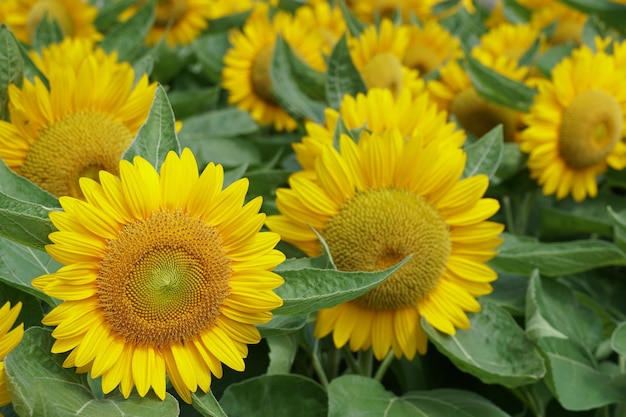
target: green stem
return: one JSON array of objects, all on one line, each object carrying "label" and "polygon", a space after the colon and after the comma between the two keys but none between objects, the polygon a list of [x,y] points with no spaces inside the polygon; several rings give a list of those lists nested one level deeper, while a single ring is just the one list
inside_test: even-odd
[{"label": "green stem", "polygon": [[518,225],[516,232],[521,235],[525,234],[529,219],[531,210],[534,203],[537,195],[536,190],[533,190],[526,193],[521,204],[521,212],[518,217]]},{"label": "green stem", "polygon": [[371,377],[372,373],[373,361],[373,353],[371,349],[366,350],[368,351],[360,351],[358,355],[360,374],[364,376]]},{"label": "green stem", "polygon": [[360,370],[359,365],[355,359],[353,353],[352,353],[347,345],[342,346],[342,352],[348,366],[350,370],[353,374],[360,374]]},{"label": "green stem", "polygon": [[379,382],[381,382],[386,372],[393,361],[394,357],[393,351],[390,351],[385,358],[382,363],[381,363],[374,376],[374,379]]},{"label": "green stem", "polygon": [[510,197],[508,196],[503,196],[503,203],[505,215],[506,223],[506,228],[509,233],[513,233],[514,235],[516,232],[515,228],[516,229],[513,215],[512,210]]},{"label": "green stem", "polygon": [[534,416],[539,417],[545,417],[542,407],[538,404],[533,395],[527,387],[522,386],[515,388],[508,389],[531,411]]},{"label": "green stem", "polygon": [[319,341],[320,340],[316,339],[311,356],[313,366],[322,386],[326,390],[329,384],[328,379],[321,363],[318,356],[318,349]]}]

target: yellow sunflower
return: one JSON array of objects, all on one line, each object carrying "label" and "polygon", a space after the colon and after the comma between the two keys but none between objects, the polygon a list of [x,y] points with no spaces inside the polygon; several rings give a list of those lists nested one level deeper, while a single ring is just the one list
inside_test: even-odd
[{"label": "yellow sunflower", "polygon": [[135,74],[129,63],[117,62],[117,54],[107,55],[101,50],[82,55],[91,49],[89,41],[66,39],[61,43],[44,50],[35,60],[48,79],[49,90],[39,78],[35,78],[34,84],[25,78],[21,89],[14,85],[8,86],[10,122],[0,121],[0,156],[10,168],[56,196],[68,195],[80,197],[79,177],[86,176],[96,178],[99,170],[104,169],[117,174],[119,160],[146,119],[154,96],[156,84],[150,84],[145,74],[135,83]]},{"label": "yellow sunflower", "polygon": [[390,18],[397,12],[399,12],[404,22],[410,22],[411,15],[415,15],[420,21],[426,21],[432,19],[432,7],[438,0],[352,0],[347,2],[350,7],[357,17],[363,21],[373,23],[377,17]]},{"label": "yellow sunflower", "polygon": [[272,124],[277,131],[297,129],[297,122],[277,103],[272,91],[272,85],[270,75],[270,66],[277,35],[282,36],[301,59],[313,68],[320,71],[325,71],[325,61],[321,50],[323,39],[319,33],[310,33],[307,28],[298,26],[290,15],[278,10],[270,20],[268,5],[264,3],[258,3],[249,16],[242,30],[231,32],[230,40],[232,47],[224,57],[223,86],[229,93],[229,104],[235,104],[239,108],[250,113],[253,119],[262,125]]},{"label": "yellow sunflower", "polygon": [[425,85],[418,72],[403,65],[402,63],[410,41],[409,26],[395,26],[390,19],[383,19],[378,30],[373,24],[367,27],[358,38],[350,37],[348,41],[353,62],[360,73],[367,88],[387,88],[397,95],[404,89],[408,89],[414,94],[418,94],[424,91]]},{"label": "yellow sunflower", "polygon": [[31,44],[36,30],[44,16],[56,20],[66,37],[71,37],[97,41],[103,37],[93,25],[98,13],[98,9],[89,3],[82,0],[16,0],[12,2],[11,12],[6,14],[4,22],[12,31],[17,39],[27,44]]},{"label": "yellow sunflower", "polygon": [[[156,15],[154,23],[149,32],[146,38],[146,45],[155,45],[165,36],[166,42],[171,46],[186,45],[192,43],[208,26],[208,19],[213,17],[212,13],[214,5],[212,0],[158,0],[156,6]],[[125,11],[120,16],[120,20],[125,21],[134,15],[146,1],[140,1],[137,5],[133,6]]]},{"label": "yellow sunflower", "polygon": [[577,44],[582,44],[582,37],[583,27],[588,17],[587,14],[566,6],[560,2],[552,0],[521,0],[520,3],[532,10],[531,19],[530,23],[539,30],[541,30],[552,24],[556,23],[555,30],[548,40],[553,45],[563,44],[572,41]]},{"label": "yellow sunflower", "polygon": [[284,281],[270,270],[284,260],[284,254],[274,249],[280,237],[272,232],[259,232],[266,217],[258,211],[262,203],[260,196],[243,205],[249,182],[242,179],[223,189],[223,168],[210,163],[199,177],[193,153],[185,148],[180,159],[173,151],[168,154],[159,174],[142,158],[136,157],[133,163],[120,161],[120,179],[107,172],[100,171],[100,184],[90,179],[81,179],[81,185],[86,201],[68,197],[59,199],[64,211],[51,213],[51,220],[59,231],[49,235],[53,243],[45,248],[51,256],[65,265],[55,273],[36,278],[32,284],[54,298],[65,300],[42,319],[45,325],[56,326],[52,334],[56,340],[52,348],[53,353],[70,352],[63,365],[102,378],[103,392],[108,393],[118,386],[127,398],[135,386],[138,394],[144,397],[151,387],[159,398],[165,398],[167,376],[182,399],[191,403],[190,393],[198,389],[209,392],[212,375],[222,377],[222,363],[235,370],[242,371],[249,344],[259,343],[260,335],[255,325],[271,320],[271,310],[282,305],[282,300],[272,291]]},{"label": "yellow sunflower", "polygon": [[12,401],[6,385],[4,365],[4,359],[19,343],[23,337],[24,329],[23,323],[11,330],[20,312],[22,304],[19,301],[12,309],[8,301],[0,309],[0,407],[7,405]]},{"label": "yellow sunflower", "polygon": [[317,32],[323,39],[322,51],[324,55],[329,56],[336,43],[346,31],[346,23],[340,8],[331,6],[326,0],[309,0],[308,3],[301,6],[295,11],[295,25],[307,28],[308,31]]},{"label": "yellow sunflower", "polygon": [[522,151],[529,153],[528,166],[531,176],[542,186],[544,195],[556,194],[558,200],[571,194],[576,202],[598,195],[596,177],[605,172],[608,166],[618,169],[626,168],[626,145],[621,140],[624,135],[624,120],[626,112],[626,81],[622,68],[617,66],[614,58],[604,52],[595,53],[585,45],[573,52],[572,56],[564,59],[552,69],[551,81],[541,79],[538,83],[538,92],[529,113],[524,119],[528,126],[520,135],[520,147]]},{"label": "yellow sunflower", "polygon": [[314,179],[292,176],[289,189],[278,189],[276,203],[281,214],[267,217],[267,226],[310,256],[320,255],[321,246],[312,227],[323,236],[338,269],[348,271],[374,271],[386,268],[413,254],[410,260],[380,285],[359,298],[319,312],[316,321],[315,336],[321,338],[332,332],[335,345],[340,347],[348,343],[353,351],[373,348],[375,357],[382,360],[392,348],[396,357],[405,356],[411,360],[416,352],[425,353],[428,340],[420,325],[421,317],[438,330],[453,335],[456,328],[466,329],[471,325],[465,313],[480,311],[480,305],[474,298],[492,291],[490,283],[498,277],[485,263],[494,256],[503,225],[485,221],[500,209],[497,200],[482,198],[488,186],[488,178],[482,175],[461,180],[466,155],[460,148],[436,143],[424,144],[419,132],[408,140],[395,128],[382,134],[363,132],[357,145],[347,134],[340,138],[340,152],[328,145],[317,160]]},{"label": "yellow sunflower", "polygon": [[396,98],[388,89],[373,88],[365,94],[359,94],[355,97],[346,95],[343,100],[338,112],[330,108],[326,109],[324,126],[308,121],[305,125],[307,132],[300,143],[294,143],[293,147],[298,161],[305,172],[314,171],[315,161],[327,145],[332,145],[338,121],[340,118],[348,130],[363,128],[370,132],[381,133],[389,129],[398,129],[402,135],[408,138],[419,132],[422,136],[425,143],[436,142],[449,142],[458,147],[462,146],[466,138],[465,133],[453,123],[447,121],[447,114],[438,110],[436,105],[432,102],[426,92],[415,97],[407,90],[403,90]]},{"label": "yellow sunflower", "polygon": [[419,74],[426,74],[438,68],[452,58],[459,58],[462,54],[459,40],[435,21],[429,21],[421,27],[414,25],[409,27],[409,32],[410,40],[404,56],[402,62],[406,67],[418,70]]}]

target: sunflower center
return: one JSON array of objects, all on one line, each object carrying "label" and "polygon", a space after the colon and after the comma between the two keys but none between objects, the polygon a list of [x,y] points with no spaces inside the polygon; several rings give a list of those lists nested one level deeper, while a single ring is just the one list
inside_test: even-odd
[{"label": "sunflower center", "polygon": [[276,103],[274,96],[272,93],[272,84],[270,72],[272,58],[273,56],[273,48],[267,48],[258,52],[253,62],[252,66],[251,77],[252,87],[255,93],[264,100],[275,105]]},{"label": "sunflower center", "polygon": [[133,343],[164,347],[176,342],[189,340],[202,331],[214,325],[224,299],[228,296],[230,289],[228,282],[232,272],[231,261],[223,250],[220,236],[215,228],[181,211],[158,211],[150,217],[127,225],[120,233],[117,239],[109,241],[106,257],[102,260],[98,283],[98,298],[106,320],[114,333]]},{"label": "sunflower center", "polygon": [[85,111],[68,115],[39,131],[39,136],[32,144],[27,152],[25,160],[19,169],[20,174],[56,196],[68,195],[79,198],[83,197],[79,184],[79,178],[84,175],[97,180],[98,170],[106,170],[114,174],[118,173],[120,158],[132,141],[132,135],[125,125],[101,113]]},{"label": "sunflower center", "polygon": [[402,65],[399,59],[394,55],[390,53],[383,53],[375,56],[364,65],[360,72],[364,82],[368,89],[377,88],[385,88],[390,90],[394,96],[398,96],[402,88]]},{"label": "sunflower center", "polygon": [[480,97],[474,88],[470,87],[460,92],[451,103],[450,112],[457,120],[466,131],[479,138],[497,126],[501,124],[503,128],[503,132],[504,140],[509,142],[513,140],[517,125],[517,115],[515,111],[511,109],[493,104]]},{"label": "sunflower center", "polygon": [[428,47],[420,46],[408,48],[403,59],[403,64],[410,68],[418,70],[420,75],[426,74],[437,68],[441,63],[439,56],[434,50]]},{"label": "sunflower center", "polygon": [[346,271],[377,271],[396,264],[412,253],[412,258],[397,271],[378,286],[354,301],[369,309],[395,309],[413,305],[428,294],[437,284],[445,268],[451,249],[448,226],[434,207],[422,197],[404,190],[394,189],[371,189],[358,194],[344,205],[338,214],[331,218],[323,234],[338,269]]},{"label": "sunflower center", "polygon": [[155,24],[159,26],[165,26],[171,21],[175,22],[181,19],[187,11],[188,7],[188,0],[157,0],[157,8],[156,13]]},{"label": "sunflower center", "polygon": [[58,23],[65,36],[70,36],[74,35],[74,27],[72,17],[62,1],[56,0],[42,0],[32,6],[27,17],[26,26],[27,31],[31,39],[34,39],[36,31],[41,22],[45,17],[50,21],[54,20]]},{"label": "sunflower center", "polygon": [[597,90],[586,90],[575,97],[563,113],[562,121],[559,138],[559,153],[571,168],[583,169],[601,162],[611,153],[621,136],[623,123],[621,108],[615,98],[605,91]]}]

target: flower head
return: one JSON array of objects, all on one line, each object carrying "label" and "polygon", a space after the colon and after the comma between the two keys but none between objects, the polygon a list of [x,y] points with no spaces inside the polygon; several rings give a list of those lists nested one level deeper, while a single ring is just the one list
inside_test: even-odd
[{"label": "flower head", "polygon": [[260,335],[254,325],[267,322],[272,318],[271,310],[280,306],[282,301],[272,290],[284,281],[270,270],[284,260],[284,254],[273,249],[280,238],[273,232],[258,233],[266,216],[258,213],[261,197],[243,205],[248,183],[244,178],[223,189],[223,168],[210,163],[199,177],[193,153],[185,149],[180,158],[171,151],[162,166],[160,175],[142,158],[136,157],[133,164],[122,160],[119,179],[106,171],[100,171],[100,184],[84,177],[80,182],[86,201],[64,196],[59,200],[65,211],[51,213],[50,218],[59,231],[50,235],[52,243],[45,248],[51,256],[65,265],[55,273],[36,278],[32,284],[51,296],[65,301],[43,318],[44,324],[56,327],[52,334],[56,340],[51,351],[55,353],[71,351],[64,363],[65,367],[77,367],[79,372],[90,371],[92,377],[102,376],[103,392],[108,393],[118,386],[126,398],[135,386],[142,397],[152,388],[161,399],[165,399],[166,373],[181,398],[190,403],[190,392],[210,390],[211,374],[222,377],[222,363],[238,371],[243,371],[248,344],[259,343]]},{"label": "flower head", "polygon": [[602,51],[595,53],[588,47],[584,46],[573,52],[571,57],[565,58],[552,69],[551,80],[539,80],[537,93],[529,113],[524,119],[528,126],[520,135],[520,148],[529,154],[528,165],[531,177],[536,179],[543,188],[543,193],[549,195],[556,194],[558,200],[571,194],[575,201],[582,201],[588,196],[593,197],[597,195],[597,176],[605,172],[608,166],[618,169],[626,168],[626,145],[621,139],[624,135],[624,118],[626,114],[626,81],[621,67],[617,65],[615,58]]},{"label": "flower head", "polygon": [[37,77],[33,83],[25,79],[21,89],[14,85],[9,86],[9,104],[10,122],[0,121],[0,156],[9,167],[56,196],[69,195],[78,197],[82,195],[78,182],[80,177],[89,176],[96,178],[99,170],[104,169],[117,174],[119,160],[132,141],[148,114],[154,95],[156,84],[150,84],[145,74],[135,84],[135,73],[128,63],[117,61],[117,54],[108,55],[99,48],[93,51],[90,41],[67,39],[60,44],[44,49],[41,56],[35,56],[34,60],[49,81],[49,88]]},{"label": "flower head", "polygon": [[411,259],[385,281],[359,298],[319,312],[316,321],[315,336],[322,337],[332,332],[335,345],[339,348],[347,343],[353,351],[373,348],[374,354],[380,360],[392,349],[395,355],[410,358],[426,351],[427,339],[420,323],[421,316],[436,329],[453,335],[456,328],[467,329],[470,324],[465,312],[479,312],[480,306],[474,297],[491,292],[490,282],[498,277],[485,263],[494,256],[502,225],[486,221],[499,209],[498,200],[483,198],[489,180],[483,175],[461,179],[466,156],[459,147],[433,142],[425,145],[418,132],[407,140],[396,128],[379,134],[363,132],[358,143],[342,134],[339,151],[328,144],[315,162],[315,175],[311,178],[293,175],[290,179],[290,189],[278,189],[276,203],[281,214],[268,217],[266,223],[270,229],[281,234],[282,239],[295,245],[310,256],[320,255],[321,247],[313,228],[322,235],[338,269],[349,271],[375,271],[390,267],[410,255]]}]

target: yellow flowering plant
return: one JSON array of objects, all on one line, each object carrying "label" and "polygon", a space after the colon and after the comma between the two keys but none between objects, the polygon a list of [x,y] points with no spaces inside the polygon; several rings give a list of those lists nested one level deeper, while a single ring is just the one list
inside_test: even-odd
[{"label": "yellow flowering plant", "polygon": [[415,416],[458,417],[624,416],[626,399],[626,286],[623,277],[626,265],[626,6],[623,1],[567,0],[426,1],[334,0],[103,0],[4,0],[0,10],[0,416],[271,417]]}]

